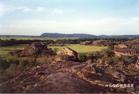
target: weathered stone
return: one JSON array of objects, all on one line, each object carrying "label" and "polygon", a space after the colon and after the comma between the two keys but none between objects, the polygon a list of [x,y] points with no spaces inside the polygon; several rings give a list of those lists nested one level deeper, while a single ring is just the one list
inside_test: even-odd
[{"label": "weathered stone", "polygon": [[127,48],[129,47],[125,44],[118,44],[117,47],[120,48]]},{"label": "weathered stone", "polygon": [[139,44],[139,40],[137,39],[138,40],[133,40],[124,42],[120,44],[114,46],[114,52],[116,56],[139,56],[139,48],[138,50]]},{"label": "weathered stone", "polygon": [[124,82],[126,77],[123,73],[112,68],[108,68],[103,72],[108,75],[109,75],[116,80],[122,82]]},{"label": "weathered stone", "polygon": [[92,44],[92,45],[99,46],[108,46],[112,45],[112,42],[105,40],[95,40],[97,41],[93,41]]},{"label": "weathered stone", "polygon": [[78,59],[78,53],[75,51],[67,47],[60,49],[57,53],[57,55],[61,57],[62,58],[67,59],[65,60],[77,61]]},{"label": "weathered stone", "polygon": [[135,69],[136,67],[138,71],[139,69],[139,55],[138,58],[135,64]]}]

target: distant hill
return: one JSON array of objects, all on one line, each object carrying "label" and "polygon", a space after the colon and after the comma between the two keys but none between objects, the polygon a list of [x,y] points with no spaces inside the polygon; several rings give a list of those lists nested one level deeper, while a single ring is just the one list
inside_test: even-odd
[{"label": "distant hill", "polygon": [[97,36],[89,34],[70,34],[56,33],[44,33],[40,36],[44,37],[57,38],[62,38],[63,36],[63,38],[67,37],[72,38],[97,38]]},{"label": "distant hill", "polygon": [[88,34],[70,34],[56,33],[44,33],[40,36],[43,37],[56,38],[63,38],[67,37],[72,38],[129,38],[130,39],[139,38],[139,35],[99,35],[99,36]]},{"label": "distant hill", "polygon": [[96,36],[98,35],[84,34],[70,34],[56,33],[44,33],[39,36],[35,36],[27,35],[29,36],[25,35],[0,35],[0,38],[20,38],[18,39],[22,38],[25,39],[23,38],[29,39],[27,38],[31,39],[30,38],[36,39],[45,38],[45,37],[50,38],[122,38],[135,39],[139,39],[139,35],[102,35]]}]

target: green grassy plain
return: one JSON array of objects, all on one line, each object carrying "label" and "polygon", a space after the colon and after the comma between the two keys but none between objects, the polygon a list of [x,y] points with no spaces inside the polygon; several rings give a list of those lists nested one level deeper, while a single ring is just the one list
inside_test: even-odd
[{"label": "green grassy plain", "polygon": [[43,37],[38,37],[40,36],[36,37],[26,37],[28,36],[24,37],[15,37],[9,36],[11,37],[0,37],[0,39],[5,40],[15,39],[16,40],[55,40],[53,41],[57,40],[70,39],[77,39],[79,38],[66,37],[59,38],[55,38]]},{"label": "green grassy plain", "polygon": [[101,51],[107,49],[107,47],[94,46],[88,45],[72,44],[66,44],[68,45],[60,46],[50,46],[50,48],[55,49],[60,49],[64,47],[68,47],[78,52],[79,53],[90,53],[98,51]]},{"label": "green grassy plain", "polygon": [[[107,48],[107,47],[94,46],[88,45],[73,44],[67,44],[63,46],[49,46],[49,48],[56,49],[60,49],[64,47],[68,47],[78,52],[79,53],[90,53],[98,51],[101,51]],[[26,45],[17,45],[13,46],[6,46],[0,47],[0,56],[5,56],[11,51],[19,49],[22,49],[26,47]]]},{"label": "green grassy plain", "polygon": [[0,47],[0,56],[3,56],[4,54],[4,56],[8,54],[9,52],[15,50],[22,49],[26,46],[24,45],[16,45],[14,46],[4,46]]}]

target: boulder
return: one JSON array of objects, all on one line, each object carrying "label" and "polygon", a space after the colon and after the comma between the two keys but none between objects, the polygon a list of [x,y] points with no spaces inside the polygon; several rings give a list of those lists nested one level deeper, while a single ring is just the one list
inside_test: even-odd
[{"label": "boulder", "polygon": [[127,48],[129,47],[125,44],[118,44],[117,47],[119,48],[123,48],[121,49],[126,48]]},{"label": "boulder", "polygon": [[66,47],[61,49],[57,52],[57,55],[61,57],[62,58],[67,59],[65,60],[76,61],[78,60],[78,53],[70,48]]},{"label": "boulder", "polygon": [[103,40],[95,40],[97,41],[93,41],[92,45],[99,46],[109,46],[113,44],[111,41]]}]

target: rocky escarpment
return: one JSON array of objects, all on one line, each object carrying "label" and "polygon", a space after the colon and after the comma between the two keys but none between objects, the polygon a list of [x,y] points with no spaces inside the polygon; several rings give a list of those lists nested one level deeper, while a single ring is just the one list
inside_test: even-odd
[{"label": "rocky escarpment", "polygon": [[79,43],[83,45],[88,45],[101,46],[109,46],[115,44],[113,42],[105,40],[98,40],[94,41],[86,41]]},{"label": "rocky escarpment", "polygon": [[[91,61],[81,62],[83,63],[71,61],[62,61],[58,62],[56,61],[52,61],[52,62],[45,64],[35,66],[31,68],[25,70],[21,73],[16,76],[12,79],[0,84],[0,92],[13,92],[17,93],[21,92],[40,93],[90,93],[94,92],[95,93],[99,93],[103,92],[104,93],[113,92],[117,93],[134,92],[137,90],[139,83],[139,71],[132,68],[130,68],[135,66],[131,65],[126,65],[119,62],[118,64],[110,64],[106,65],[102,63],[96,63]],[[109,85],[116,85],[118,84],[122,84],[120,85],[127,84],[132,84],[135,86],[131,87],[109,87]],[[122,67],[121,68],[116,66],[118,65]]]},{"label": "rocky escarpment", "polygon": [[137,39],[138,40],[127,41],[121,44],[115,45],[114,49],[114,53],[118,56],[138,56],[139,58],[139,40]]},{"label": "rocky escarpment", "polygon": [[[42,64],[38,64],[37,66],[29,67],[30,68],[24,70],[23,72],[16,75],[11,79],[5,82],[1,83],[0,84],[0,92],[5,92],[10,93],[8,92],[17,93],[103,93],[108,93],[112,92],[117,93],[132,93],[139,90],[139,70],[137,66],[139,65],[138,60],[136,61],[137,63],[125,64],[124,62],[118,61],[115,63],[111,63],[104,61],[101,57],[98,59],[92,60],[88,60],[83,62],[79,62],[78,59],[78,53],[75,51],[69,48],[64,48],[58,51],[56,55],[51,55],[51,53],[47,52],[46,54],[45,49],[49,50],[46,46],[42,46],[44,44],[39,44],[40,46],[35,46],[36,47],[34,48],[39,50],[35,50],[35,52],[29,55],[36,55],[36,51],[38,55],[42,55],[43,52],[45,52],[43,55],[49,55],[55,58],[49,62]],[[29,52],[28,49],[34,47],[34,43],[33,42],[32,46],[29,46],[29,48],[25,50],[25,49],[21,51],[19,55],[20,55],[22,51]],[[61,58],[58,61],[57,58]]]}]

